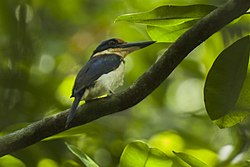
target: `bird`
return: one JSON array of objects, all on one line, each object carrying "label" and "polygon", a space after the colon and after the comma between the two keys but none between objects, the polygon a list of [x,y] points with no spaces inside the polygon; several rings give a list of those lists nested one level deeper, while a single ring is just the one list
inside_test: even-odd
[{"label": "bird", "polygon": [[98,46],[93,52],[86,64],[81,68],[76,77],[72,91],[71,99],[73,96],[74,99],[65,124],[65,128],[68,128],[76,113],[76,110],[81,100],[89,101],[97,98],[105,94],[112,95],[117,88],[123,84],[124,73],[125,69],[125,58],[128,54],[132,52],[148,46],[156,42],[154,41],[133,42],[129,43],[123,40],[118,38],[111,38],[100,43]]}]

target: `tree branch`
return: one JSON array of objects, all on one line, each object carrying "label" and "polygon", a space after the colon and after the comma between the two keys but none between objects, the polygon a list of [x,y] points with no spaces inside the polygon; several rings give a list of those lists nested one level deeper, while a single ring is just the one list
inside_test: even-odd
[{"label": "tree branch", "polygon": [[[125,110],[135,105],[141,101],[159,86],[192,50],[224,26],[245,13],[250,6],[250,0],[231,0],[224,6],[219,8],[210,13],[179,38],[176,42],[172,44],[159,60],[152,65],[149,70],[144,73],[135,83],[122,93],[93,101],[79,107],[78,112],[72,123],[72,127],[85,124],[104,116]],[[68,111],[64,111],[58,114],[33,123],[28,126],[0,138],[0,156],[2,156],[20,149],[24,148],[42,140],[43,139],[56,134],[65,130],[65,123]]]}]

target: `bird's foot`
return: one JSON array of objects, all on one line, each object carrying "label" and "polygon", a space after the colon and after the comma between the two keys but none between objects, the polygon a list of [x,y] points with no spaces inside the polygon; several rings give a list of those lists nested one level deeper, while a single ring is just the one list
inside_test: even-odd
[{"label": "bird's foot", "polygon": [[92,102],[102,98],[108,98],[110,96],[115,94],[114,91],[110,90],[109,89],[109,93],[100,97],[90,99],[86,99],[85,102],[86,103]]}]

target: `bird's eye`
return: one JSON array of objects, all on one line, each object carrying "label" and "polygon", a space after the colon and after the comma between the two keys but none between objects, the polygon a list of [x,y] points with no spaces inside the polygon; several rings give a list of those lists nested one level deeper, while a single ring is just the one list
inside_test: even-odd
[{"label": "bird's eye", "polygon": [[116,45],[116,42],[114,41],[109,41],[109,45],[114,46],[112,45]]}]

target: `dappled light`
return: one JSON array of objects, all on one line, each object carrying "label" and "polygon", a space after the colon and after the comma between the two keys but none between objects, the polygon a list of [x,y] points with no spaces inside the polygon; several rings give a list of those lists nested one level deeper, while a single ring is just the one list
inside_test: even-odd
[{"label": "dappled light", "polygon": [[[144,89],[150,84],[144,83],[135,94],[140,91],[151,92],[139,103],[131,106],[122,112],[116,113],[120,108],[112,110],[114,106],[110,105],[103,110],[103,114],[110,109],[114,114],[103,117],[94,121],[96,112],[95,100],[91,99],[89,104],[94,113],[86,116],[87,124],[80,125],[77,118],[71,129],[58,130],[62,126],[53,126],[59,134],[46,133],[46,126],[42,130],[47,138],[39,136],[39,132],[32,132],[36,138],[42,141],[26,148],[15,151],[8,155],[0,157],[0,167],[24,167],[28,166],[45,167],[78,167],[82,166],[91,167],[139,167],[143,164],[149,167],[160,166],[173,167],[185,167],[194,164],[198,166],[225,167],[248,167],[250,158],[249,143],[250,121],[249,117],[250,105],[250,80],[249,51],[250,13],[242,15],[204,41],[198,41],[199,45],[182,61],[173,56],[177,51],[164,58],[166,67],[163,71],[155,65],[154,70],[163,72],[157,75],[166,78],[153,92]],[[128,42],[151,41],[156,41],[156,43],[130,54],[124,59],[125,65],[125,73],[124,84],[114,91],[115,95],[123,93],[143,75],[152,74],[151,67],[159,61],[163,61],[162,57],[180,36],[194,26],[208,14],[229,1],[205,0],[174,0],[107,0],[103,1],[93,0],[56,0],[52,2],[44,0],[1,0],[0,5],[0,136],[4,136],[24,127],[32,128],[32,123],[48,117],[46,121],[51,122],[50,116],[55,116],[58,122],[65,122],[60,114],[70,108],[74,98],[70,98],[77,73],[88,61],[96,48],[102,41],[112,38],[118,38]],[[112,91],[94,98],[107,97],[103,104],[120,104],[107,102]],[[158,82],[157,77],[148,79],[151,83]],[[118,103],[120,95],[110,99]],[[191,42],[192,36],[186,43],[187,47]],[[176,58],[178,63],[177,67],[173,68]],[[89,103],[81,101],[79,106]],[[85,114],[90,112],[81,107]],[[133,102],[137,99],[124,99]],[[172,73],[166,66],[174,69]],[[189,50],[185,47],[177,49]],[[89,87],[93,86],[97,82],[93,82]],[[15,140],[13,137],[7,144]],[[208,29],[214,26],[212,22]]]}]

